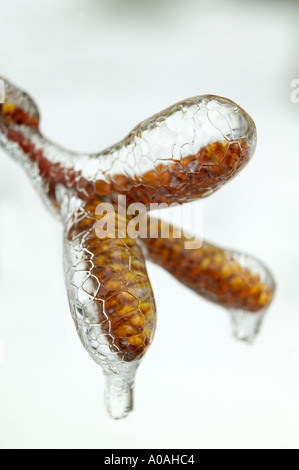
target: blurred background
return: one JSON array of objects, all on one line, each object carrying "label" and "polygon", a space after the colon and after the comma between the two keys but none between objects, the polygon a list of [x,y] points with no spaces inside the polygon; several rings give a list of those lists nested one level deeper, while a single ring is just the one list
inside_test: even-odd
[{"label": "blurred background", "polygon": [[135,412],[123,422],[113,422],[106,414],[103,402],[104,379],[101,370],[92,361],[79,342],[69,313],[63,276],[61,227],[45,210],[22,170],[1,151],[0,156],[0,286],[1,304],[0,327],[0,448],[7,448],[280,448],[299,447],[299,317],[298,313],[299,165],[298,140],[299,104],[291,101],[291,82],[299,76],[299,7],[296,1],[184,0],[1,0],[0,73],[31,93],[39,105],[42,116],[42,129],[48,137],[74,150],[98,151],[121,139],[141,120],[182,99],[199,94],[212,93],[231,98],[247,110],[257,123],[259,139],[257,151],[250,165],[233,181],[204,203],[204,237],[221,245],[251,253],[263,259],[276,275],[278,292],[256,344],[250,347],[234,341],[227,311],[203,300],[183,287],[156,266],[148,265],[158,307],[159,323],[155,341],[138,372],[135,390]]}]

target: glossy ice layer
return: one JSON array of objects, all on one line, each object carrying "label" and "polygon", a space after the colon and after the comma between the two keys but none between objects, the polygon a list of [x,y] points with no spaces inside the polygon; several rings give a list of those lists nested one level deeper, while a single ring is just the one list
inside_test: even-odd
[{"label": "glossy ice layer", "polygon": [[[274,289],[273,279],[262,263],[253,265],[248,257],[205,243],[199,250],[185,250],[184,241],[167,238],[136,240],[125,234],[118,238],[98,237],[96,227],[101,218],[96,211],[97,205],[103,202],[115,203],[119,195],[125,195],[127,205],[133,202],[143,203],[149,211],[152,203],[182,203],[211,195],[243,169],[253,155],[256,144],[256,129],[253,121],[245,111],[230,100],[210,95],[196,97],[176,104],[140,124],[121,142],[97,154],[80,154],[68,151],[51,142],[42,135],[39,129],[39,115],[36,105],[29,96],[5,80],[6,96],[5,104],[0,104],[0,145],[22,165],[49,208],[62,219],[64,227],[64,250],[66,282],[72,316],[81,341],[93,360],[103,368],[107,381],[105,399],[108,412],[116,419],[126,416],[132,408],[134,377],[141,360],[152,342],[156,325],[155,303],[145,263],[143,250],[150,259],[164,267],[180,281],[206,298],[233,311],[236,334],[240,339],[251,339],[273,297]],[[119,220],[125,229],[129,221],[126,216]]]},{"label": "glossy ice layer", "polygon": [[[275,287],[273,278],[264,264],[253,257],[230,250],[218,247],[210,243],[203,242],[201,248],[191,249],[184,248],[188,239],[183,236],[179,239],[172,236],[176,232],[175,228],[164,223],[160,223],[159,232],[164,234],[169,232],[169,236],[154,238],[149,238],[142,240],[147,250],[146,254],[149,259],[160,265],[182,283],[208,300],[216,303],[228,309],[243,310],[252,313],[260,312],[271,303]],[[154,223],[154,218],[147,221],[149,226]]]},{"label": "glossy ice layer", "polygon": [[[75,196],[69,198],[60,194],[59,200],[63,200],[61,211],[65,224],[64,250],[66,282],[70,308],[77,331],[82,343],[94,361],[103,367],[106,379],[105,403],[109,413],[115,420],[127,416],[133,405],[133,389],[136,371],[141,360],[152,342],[156,326],[156,310],[154,297],[146,269],[144,256],[138,241],[128,237],[120,238],[106,238],[99,239],[96,235],[96,225],[102,218],[95,215],[95,209],[99,201],[93,198],[83,201]],[[125,225],[126,221],[118,217],[119,223]]]},{"label": "glossy ice layer", "polygon": [[50,142],[41,135],[38,129],[39,114],[31,99],[6,81],[7,104],[0,106],[1,116],[0,124],[2,145],[16,158],[27,165],[27,169],[36,184],[40,186],[42,195],[47,194],[51,200],[55,199],[55,185],[61,184],[74,191],[83,199],[95,195],[115,200],[119,194],[126,195],[128,204],[135,202],[143,203],[148,206],[152,203],[183,203],[193,199],[205,197],[213,193],[238,173],[248,162],[254,152],[256,144],[256,129],[253,121],[245,111],[230,100],[210,95],[196,97],[177,104],[148,119],[135,128],[128,136],[119,143],[98,154],[85,155],[69,152]]},{"label": "glossy ice layer", "polygon": [[[266,266],[261,261],[254,257],[249,255],[237,252],[230,252],[236,263],[238,263],[241,269],[251,273],[251,276],[258,280],[258,281],[251,290],[258,300],[258,305],[261,307],[251,310],[246,308],[244,304],[234,308],[230,308],[231,316],[234,332],[236,339],[246,342],[250,344],[254,341],[259,332],[266,313],[273,300],[276,288],[275,280],[272,274]],[[242,296],[246,295],[243,291]]]},{"label": "glossy ice layer", "polygon": [[152,341],[156,325],[156,311],[154,297],[147,273],[144,256],[139,244],[139,240],[134,240],[128,237],[120,238],[107,238],[99,239],[96,234],[96,224],[102,218],[95,216],[94,201],[90,200],[80,205],[67,219],[65,226],[65,261],[67,285],[72,315],[81,339],[85,347],[96,362],[106,364],[105,368],[109,371],[118,371],[118,363],[128,362],[140,360],[147,350]]}]

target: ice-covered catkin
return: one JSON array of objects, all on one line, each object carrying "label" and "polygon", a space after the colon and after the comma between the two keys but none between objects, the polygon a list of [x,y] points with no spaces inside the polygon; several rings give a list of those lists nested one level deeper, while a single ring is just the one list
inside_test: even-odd
[{"label": "ice-covered catkin", "polygon": [[60,208],[55,193],[57,185],[62,185],[77,193],[81,199],[87,199],[94,191],[94,185],[81,176],[80,171],[75,170],[74,166],[79,164],[80,170],[86,161],[87,155],[70,152],[51,142],[43,136],[39,129],[40,119],[38,109],[33,100],[24,92],[6,80],[3,80],[5,85],[5,103],[0,104],[0,146],[25,169],[30,179],[50,209],[60,213]]},{"label": "ice-covered catkin", "polygon": [[198,96],[178,103],[142,122],[123,140],[102,152],[94,154],[77,154],[66,150],[52,143],[42,135],[39,129],[39,116],[37,108],[31,98],[6,80],[6,103],[0,106],[0,145],[21,162],[30,162],[29,173],[33,181],[39,174],[42,191],[58,209],[55,199],[55,185],[61,184],[77,193],[81,199],[88,199],[92,194],[101,198],[108,197],[115,202],[120,194],[127,196],[127,205],[133,202],[144,203],[148,209],[152,203],[184,203],[197,198],[207,197],[219,189],[236,175],[248,162],[254,153],[256,144],[256,127],[250,116],[237,104],[227,99],[212,95]]},{"label": "ice-covered catkin", "polygon": [[208,196],[217,190],[239,172],[249,161],[252,150],[246,140],[241,140],[237,142],[219,141],[202,147],[197,154],[182,157],[179,162],[173,158],[166,162],[158,158],[159,163],[152,165],[152,170],[132,176],[120,174],[110,177],[108,174],[109,184],[102,180],[96,181],[95,186],[96,192],[100,197],[109,196],[112,200],[116,200],[119,194],[126,195],[128,204],[136,202],[142,203],[149,209],[151,204],[162,204],[183,203]]},{"label": "ice-covered catkin", "polygon": [[149,208],[151,203],[184,203],[194,199],[209,196],[236,175],[248,162],[254,153],[256,145],[256,128],[253,120],[241,107],[227,99],[212,95],[202,95],[180,102],[146,120],[139,125],[119,144],[102,153],[102,177],[96,178],[95,189],[98,196],[108,196],[115,200],[120,193],[126,195],[129,204],[136,201],[144,204]]},{"label": "ice-covered catkin", "polygon": [[[127,203],[142,202],[149,208],[151,203],[163,203],[183,202],[207,196],[217,190],[246,165],[255,150],[256,130],[254,123],[248,114],[232,101],[212,95],[206,95],[183,101],[142,122],[121,142],[98,154],[90,155],[80,155],[65,151],[43,137],[38,129],[39,115],[36,105],[27,94],[6,81],[6,102],[0,106],[0,144],[23,163],[41,193],[58,212],[60,203],[56,198],[56,187],[61,185],[74,192],[86,203],[93,196],[115,201],[120,194],[127,196]],[[146,242],[151,258],[171,272],[184,283],[209,299],[226,306],[241,307],[255,312],[271,301],[271,289],[260,278],[245,267],[241,267],[233,253],[205,243],[201,249],[190,252],[182,248],[183,240],[150,239]],[[179,260],[177,270],[174,260]]]},{"label": "ice-covered catkin", "polygon": [[[161,266],[169,272],[179,281],[205,298],[227,308],[238,309],[254,313],[263,309],[271,303],[274,292],[274,282],[271,275],[262,263],[252,257],[221,248],[203,241],[202,247],[197,249],[186,249],[186,243],[191,241],[184,237],[179,239],[173,237],[174,229],[170,225],[169,230],[169,237],[149,238],[141,240],[147,249],[148,258]],[[159,222],[159,233],[167,233],[164,223]],[[150,232],[151,219],[148,218],[149,234]]]},{"label": "ice-covered catkin", "polygon": [[125,222],[116,212],[116,237],[112,238],[104,235],[101,239],[96,231],[97,224],[102,218],[94,214],[99,201],[90,199],[77,209],[66,225],[66,237],[65,246],[66,256],[67,284],[72,314],[84,345],[95,360],[99,361],[110,356],[127,362],[136,360],[142,357],[153,340],[156,324],[156,311],[154,298],[145,264],[145,260],[138,241],[126,237],[117,239],[118,227]]},{"label": "ice-covered catkin", "polygon": [[[125,234],[129,221],[121,210],[133,203],[142,203],[148,211],[156,203],[183,203],[213,194],[245,167],[254,153],[256,144],[256,127],[249,115],[238,105],[227,99],[211,95],[198,96],[178,103],[142,122],[120,142],[101,152],[93,154],[71,152],[51,142],[43,136],[39,128],[39,113],[36,105],[28,95],[6,80],[2,80],[5,87],[5,103],[0,105],[0,146],[22,166],[50,210],[61,217],[64,225],[64,250],[66,281],[71,311],[81,341],[93,359],[102,366],[106,377],[106,407],[112,417],[118,419],[124,417],[132,410],[134,377],[141,359],[152,342],[156,325],[156,313],[154,297],[148,277],[141,245],[143,243],[149,258],[167,270],[183,283],[204,297],[233,311],[235,334],[239,339],[251,341],[258,331],[264,314],[273,297],[274,281],[264,265],[250,257],[204,243],[201,249],[187,250],[184,239],[155,237],[137,241]],[[120,195],[127,197],[114,221],[116,233],[121,226],[121,233],[98,235],[98,224],[103,222],[104,215],[97,215],[97,205],[103,203],[118,205]],[[61,112],[58,119],[63,126],[64,116]]]}]

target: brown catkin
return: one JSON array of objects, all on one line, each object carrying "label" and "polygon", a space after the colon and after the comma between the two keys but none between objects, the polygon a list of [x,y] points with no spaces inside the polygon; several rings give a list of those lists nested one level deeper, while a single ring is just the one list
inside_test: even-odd
[{"label": "brown catkin", "polygon": [[[125,361],[135,360],[143,356],[152,341],[156,325],[156,311],[155,302],[150,282],[147,273],[144,256],[138,242],[128,237],[122,238],[112,238],[104,237],[100,239],[96,232],[96,225],[102,217],[95,216],[95,208],[100,201],[91,197],[85,205],[82,213],[82,207],[74,214],[67,227],[67,238],[71,245],[79,243],[81,252],[87,253],[87,258],[80,266],[80,270],[88,270],[89,283],[85,290],[92,298],[92,304],[88,308],[92,307],[94,316],[93,325],[101,325],[103,333],[108,338],[111,351],[115,352]],[[116,219],[116,231],[119,223],[124,224],[124,220]],[[73,276],[77,275],[75,268]]]},{"label": "brown catkin", "polygon": [[[170,227],[170,236],[166,238],[149,238],[141,240],[146,247],[148,258],[161,266],[174,276],[179,281],[199,294],[206,299],[228,308],[241,309],[254,313],[269,305],[273,297],[274,289],[272,285],[262,282],[260,276],[255,274],[247,267],[243,267],[233,253],[208,243],[204,242],[201,248],[190,250],[185,248],[186,238],[176,239],[172,237],[173,227]],[[150,231],[151,218],[148,223]],[[161,222],[159,227],[161,232]]]}]

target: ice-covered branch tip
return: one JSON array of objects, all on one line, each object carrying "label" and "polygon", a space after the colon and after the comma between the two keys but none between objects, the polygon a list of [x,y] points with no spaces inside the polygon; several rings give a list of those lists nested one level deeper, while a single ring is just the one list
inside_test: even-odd
[{"label": "ice-covered branch tip", "polygon": [[[109,413],[116,419],[126,416],[132,408],[132,395],[135,372],[143,357],[152,343],[156,326],[156,310],[154,297],[146,268],[145,256],[163,267],[179,281],[206,299],[233,311],[233,319],[237,337],[243,340],[251,340],[257,331],[266,310],[272,302],[275,288],[274,280],[264,264],[251,257],[204,242],[202,246],[194,250],[186,250],[184,238],[177,239],[172,235],[175,230],[172,226],[168,237],[137,239],[126,234],[119,238],[99,238],[96,233],[96,225],[103,216],[95,210],[103,201],[115,205],[119,196],[126,196],[127,206],[138,201],[149,211],[151,203],[184,203],[211,195],[238,174],[251,159],[256,147],[256,127],[250,116],[238,105],[227,99],[211,95],[198,96],[181,102],[142,122],[120,142],[97,154],[80,154],[69,151],[51,142],[40,133],[38,108],[28,95],[4,79],[5,99],[0,105],[0,146],[24,168],[40,195],[62,220],[64,227],[64,253],[66,282],[71,312],[79,336],[85,348],[96,363],[101,365],[107,378],[106,403]],[[195,328],[195,318],[183,312],[174,321],[182,322],[182,335],[178,340],[188,348],[188,328]],[[122,222],[126,228],[131,218],[125,213]],[[148,225],[155,223],[149,214]],[[59,120],[63,126],[64,116],[59,115]]]}]

